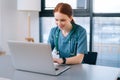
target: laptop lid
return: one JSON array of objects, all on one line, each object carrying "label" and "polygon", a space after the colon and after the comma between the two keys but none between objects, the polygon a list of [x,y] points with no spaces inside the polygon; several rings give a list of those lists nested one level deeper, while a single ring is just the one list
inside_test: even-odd
[{"label": "laptop lid", "polygon": [[51,46],[49,44],[43,43],[35,43],[23,42],[13,41],[9,41],[8,44],[11,54],[12,60],[13,60],[13,64],[16,69],[29,71],[41,73],[55,75],[57,75],[66,70],[70,67],[69,66],[62,69],[56,70],[54,64],[53,65],[53,60],[51,52]]}]

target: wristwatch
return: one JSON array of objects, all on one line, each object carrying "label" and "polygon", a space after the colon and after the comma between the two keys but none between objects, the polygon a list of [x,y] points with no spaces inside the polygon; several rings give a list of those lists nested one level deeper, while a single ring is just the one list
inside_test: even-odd
[{"label": "wristwatch", "polygon": [[62,64],[66,64],[66,58],[64,57],[62,58],[63,62]]}]

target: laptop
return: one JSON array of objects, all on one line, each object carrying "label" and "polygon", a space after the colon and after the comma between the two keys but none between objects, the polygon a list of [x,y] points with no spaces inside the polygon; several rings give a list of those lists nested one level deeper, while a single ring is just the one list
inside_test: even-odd
[{"label": "laptop", "polygon": [[51,52],[52,52],[51,50],[51,46],[49,44],[45,43],[36,43],[26,42],[12,41],[8,41],[8,45],[11,55],[14,67],[18,70],[28,71],[33,72],[41,73],[51,75],[57,75],[65,71],[71,67],[68,65],[60,65],[56,64],[53,62],[53,58]]}]

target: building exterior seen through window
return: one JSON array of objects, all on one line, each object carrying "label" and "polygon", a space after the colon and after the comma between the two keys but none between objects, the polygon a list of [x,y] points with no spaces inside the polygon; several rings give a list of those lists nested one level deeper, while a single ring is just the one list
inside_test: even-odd
[{"label": "building exterior seen through window", "polygon": [[94,40],[93,45],[93,51],[95,51],[99,53],[98,60],[99,58],[101,62],[105,62],[106,59],[109,62],[107,63],[110,67],[111,64],[113,66],[114,63],[114,66],[120,67],[120,17],[95,17],[94,20],[94,30],[93,39],[94,37],[93,42]]},{"label": "building exterior seen through window", "polygon": [[94,13],[120,13],[120,0],[93,0],[93,9]]},{"label": "building exterior seen through window", "polygon": [[46,4],[45,2],[45,10],[54,9],[54,8],[56,5],[57,4],[61,2],[68,3],[72,6],[73,9],[86,9],[87,7],[87,0],[45,0]]}]

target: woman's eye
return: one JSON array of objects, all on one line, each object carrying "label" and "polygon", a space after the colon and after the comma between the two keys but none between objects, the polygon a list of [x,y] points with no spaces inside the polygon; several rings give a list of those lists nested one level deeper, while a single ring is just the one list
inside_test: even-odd
[{"label": "woman's eye", "polygon": [[55,21],[58,21],[58,19],[55,19]]},{"label": "woman's eye", "polygon": [[60,21],[66,21],[64,19]]},{"label": "woman's eye", "polygon": [[60,19],[62,20],[55,19],[55,21],[59,21],[63,22],[67,20],[64,19]]}]

